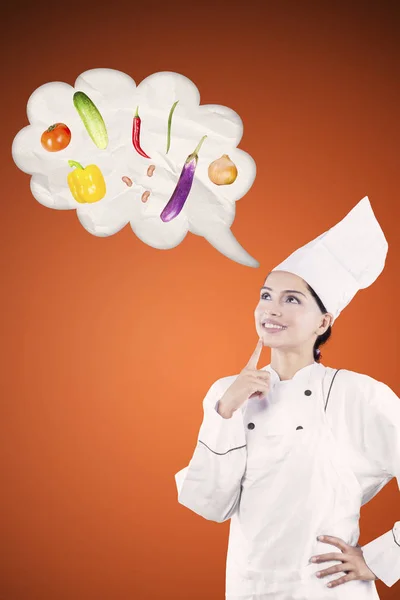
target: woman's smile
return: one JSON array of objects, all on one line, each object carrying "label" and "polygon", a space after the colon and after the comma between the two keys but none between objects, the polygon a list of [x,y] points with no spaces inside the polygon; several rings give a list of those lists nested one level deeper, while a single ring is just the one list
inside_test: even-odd
[{"label": "woman's smile", "polygon": [[264,330],[274,334],[278,333],[286,329],[287,329],[287,327],[269,319],[265,319],[267,320],[262,321],[261,325]]}]

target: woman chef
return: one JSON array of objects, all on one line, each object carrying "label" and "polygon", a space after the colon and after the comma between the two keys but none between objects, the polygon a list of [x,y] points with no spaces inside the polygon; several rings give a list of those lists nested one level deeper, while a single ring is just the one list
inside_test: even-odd
[{"label": "woman chef", "polygon": [[[175,475],[179,502],[206,519],[221,522],[231,519],[226,569],[226,600],[370,600],[379,598],[374,579],[380,579],[389,587],[400,579],[400,520],[391,530],[361,548],[358,544],[360,507],[370,500],[395,476],[400,487],[400,400],[387,385],[366,375],[343,369],[336,370],[321,364],[318,346],[329,338],[332,323],[360,289],[370,286],[383,271],[388,245],[366,196],[335,226],[291,255],[268,275],[263,285],[255,312],[256,329],[260,339],[249,362],[240,374],[219,379],[212,385],[203,401],[204,417],[190,464]],[[257,364],[263,345],[271,348],[271,364],[258,370]],[[380,311],[371,309],[371,320],[366,326],[391,321]]]}]

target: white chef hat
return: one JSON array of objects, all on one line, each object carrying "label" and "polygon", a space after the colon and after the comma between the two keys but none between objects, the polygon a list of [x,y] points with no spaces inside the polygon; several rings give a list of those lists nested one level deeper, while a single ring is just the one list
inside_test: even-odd
[{"label": "white chef hat", "polygon": [[368,288],[377,278],[383,270],[388,249],[388,245],[383,232],[374,214],[367,195],[338,223],[320,236],[294,252],[286,259],[273,269],[290,272],[299,276],[311,286],[323,302],[328,312],[332,313],[335,320],[340,313],[349,303],[360,289]]}]

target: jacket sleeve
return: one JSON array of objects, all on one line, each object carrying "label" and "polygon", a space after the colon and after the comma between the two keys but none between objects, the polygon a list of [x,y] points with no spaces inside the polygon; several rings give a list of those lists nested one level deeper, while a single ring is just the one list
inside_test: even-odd
[{"label": "jacket sleeve", "polygon": [[234,514],[240,498],[241,490],[241,481],[245,471],[247,454],[245,430],[243,419],[243,406],[234,412],[231,418],[225,419],[217,411],[219,398],[223,395],[221,380],[217,380],[210,388],[203,401],[203,420],[200,428],[196,447],[188,466],[175,474],[179,503],[205,518],[217,522],[223,522],[227,520]]},{"label": "jacket sleeve", "polygon": [[[396,477],[399,490],[400,490],[400,400],[394,392],[385,384],[375,381],[367,395],[371,415],[366,423],[365,442],[373,451],[374,457],[381,466],[383,474],[389,477]],[[362,547],[365,562],[374,574],[389,587],[400,580],[400,521],[396,521],[392,529]]]}]

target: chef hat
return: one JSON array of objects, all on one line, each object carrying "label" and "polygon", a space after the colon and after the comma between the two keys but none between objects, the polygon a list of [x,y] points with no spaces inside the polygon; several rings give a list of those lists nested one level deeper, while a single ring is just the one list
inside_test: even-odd
[{"label": "chef hat", "polygon": [[323,302],[328,312],[332,313],[335,320],[340,313],[349,303],[359,290],[369,287],[377,278],[383,270],[388,249],[388,244],[381,228],[374,214],[367,195],[338,223],[320,236],[294,252],[286,259],[273,269],[290,272],[299,276],[311,286]]}]

